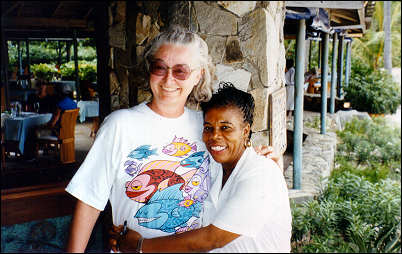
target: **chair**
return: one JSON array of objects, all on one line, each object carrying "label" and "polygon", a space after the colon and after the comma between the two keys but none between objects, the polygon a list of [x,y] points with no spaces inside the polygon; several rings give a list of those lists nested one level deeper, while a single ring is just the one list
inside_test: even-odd
[{"label": "chair", "polygon": [[79,111],[79,107],[78,109],[66,110],[62,113],[60,125],[60,130],[58,136],[47,136],[41,137],[36,139],[37,149],[37,154],[40,147],[48,146],[52,144],[56,145],[56,149],[60,151],[60,159],[61,163],[71,163],[75,162],[75,144],[74,146],[75,138],[74,136],[75,132],[75,127]]}]

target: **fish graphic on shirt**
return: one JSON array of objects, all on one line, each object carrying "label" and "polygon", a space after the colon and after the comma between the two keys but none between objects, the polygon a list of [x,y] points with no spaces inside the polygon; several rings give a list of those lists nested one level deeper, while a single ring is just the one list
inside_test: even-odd
[{"label": "fish graphic on shirt", "polygon": [[169,144],[163,147],[162,152],[168,155],[178,157],[182,157],[186,155],[191,152],[196,152],[197,148],[196,144],[194,141],[191,145],[186,139],[182,138],[178,138],[175,136],[172,142]]},{"label": "fish graphic on shirt", "polygon": [[145,159],[152,155],[157,155],[156,148],[151,150],[150,147],[152,146],[148,145],[143,145],[139,147],[138,147],[129,153],[128,157],[139,160]]},{"label": "fish graphic on shirt", "polygon": [[184,188],[184,192],[188,194],[191,199],[195,201],[202,202],[207,198],[209,192],[210,186],[210,174],[209,167],[210,161],[209,156],[206,156],[202,163],[199,167],[195,174],[192,177],[187,183]]},{"label": "fish graphic on shirt", "polygon": [[194,216],[199,218],[199,216],[202,206],[199,202],[188,203],[184,206],[182,192],[179,190],[183,187],[182,184],[177,184],[167,188],[162,191],[157,191],[149,201],[149,202],[138,210],[134,217],[138,219],[138,224],[144,227],[154,229],[158,229],[162,231],[170,233],[175,232],[182,232],[181,228],[186,228],[188,227],[187,223],[190,218]]},{"label": "fish graphic on shirt", "polygon": [[201,152],[196,152],[181,161],[180,160],[180,165],[184,167],[195,168],[199,168],[203,161],[204,161],[204,157],[203,156],[205,152],[206,151],[199,151]]},{"label": "fish graphic on shirt", "polygon": [[196,170],[191,170],[182,175],[178,175],[175,171],[180,165],[180,162],[175,161],[157,160],[158,161],[153,161],[143,166],[143,167],[139,172],[139,174],[130,181],[126,182],[126,194],[129,198],[133,200],[141,203],[145,203],[149,201],[153,194],[157,191],[179,183],[187,183],[189,179],[193,176]]}]

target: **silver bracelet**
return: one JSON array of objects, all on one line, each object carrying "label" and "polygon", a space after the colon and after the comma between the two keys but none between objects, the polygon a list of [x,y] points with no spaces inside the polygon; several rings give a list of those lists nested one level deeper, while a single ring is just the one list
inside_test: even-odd
[{"label": "silver bracelet", "polygon": [[141,236],[137,243],[137,246],[136,253],[143,253],[142,250],[142,246],[144,238],[142,237]]}]

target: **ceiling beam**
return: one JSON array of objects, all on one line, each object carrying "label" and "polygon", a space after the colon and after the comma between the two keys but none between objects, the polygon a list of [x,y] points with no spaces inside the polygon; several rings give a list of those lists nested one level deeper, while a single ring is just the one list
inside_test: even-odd
[{"label": "ceiling beam", "polygon": [[310,8],[308,7],[316,8],[320,8],[341,9],[357,9],[364,8],[364,1],[285,1],[285,5],[288,7],[305,7]]},{"label": "ceiling beam", "polygon": [[363,33],[352,33],[354,34],[349,34],[347,35],[348,37],[357,38],[363,37]]},{"label": "ceiling beam", "polygon": [[24,2],[21,2],[21,3],[18,9],[17,16],[20,17],[21,15],[22,10],[24,7]]},{"label": "ceiling beam", "polygon": [[344,30],[349,29],[362,29],[362,27],[359,23],[359,25],[353,25],[337,26],[332,26],[333,29],[346,29]]},{"label": "ceiling beam", "polygon": [[6,16],[6,15],[12,11],[22,3],[19,2],[17,2],[15,3],[2,14],[2,17]]},{"label": "ceiling beam", "polygon": [[91,8],[90,8],[86,15],[85,14],[84,18],[86,21],[87,19],[91,13],[94,9],[93,7]]},{"label": "ceiling beam", "polygon": [[15,18],[11,17],[7,17],[2,19],[2,26],[6,28],[19,28],[38,27],[42,27],[47,28],[51,27],[58,28],[56,27],[65,28],[87,28],[88,24],[86,20],[80,19],[71,19],[49,18],[39,18],[21,17]]},{"label": "ceiling beam", "polygon": [[364,11],[366,10],[363,8],[359,9],[358,10],[358,14],[360,22],[360,24],[362,27],[362,32],[365,33],[366,29],[365,16]]},{"label": "ceiling beam", "polygon": [[354,22],[356,22],[359,21],[354,18],[350,16],[337,12],[332,12],[331,14],[335,16],[340,17],[347,20]]},{"label": "ceiling beam", "polygon": [[60,1],[57,6],[53,12],[53,15],[52,13],[51,17],[55,17],[58,11],[63,5],[63,1]]}]

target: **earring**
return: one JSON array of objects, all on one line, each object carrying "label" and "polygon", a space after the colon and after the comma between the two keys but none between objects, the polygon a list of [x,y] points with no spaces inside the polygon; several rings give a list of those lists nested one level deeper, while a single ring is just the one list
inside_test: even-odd
[{"label": "earring", "polygon": [[246,147],[251,147],[252,145],[252,144],[251,140],[247,140],[245,143],[245,147],[248,148]]}]

